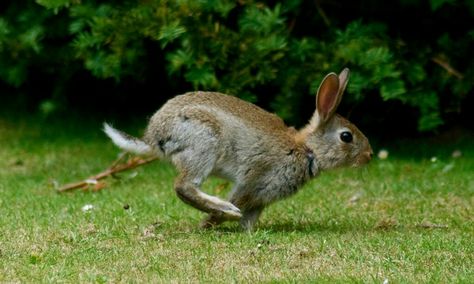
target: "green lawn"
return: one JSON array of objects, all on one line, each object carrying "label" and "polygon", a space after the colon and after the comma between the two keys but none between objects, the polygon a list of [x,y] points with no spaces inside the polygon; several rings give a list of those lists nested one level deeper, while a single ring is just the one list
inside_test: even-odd
[{"label": "green lawn", "polygon": [[[211,230],[202,230],[197,227],[203,214],[179,201],[172,188],[175,171],[168,164],[159,162],[121,174],[119,179],[109,179],[107,188],[98,192],[55,193],[55,185],[82,179],[105,168],[116,158],[118,151],[100,132],[100,123],[92,120],[52,122],[33,118],[0,118],[0,282],[109,282],[243,282],[266,281],[299,282],[389,282],[474,283],[474,146],[471,137],[449,143],[410,141],[384,146],[391,152],[387,160],[375,160],[368,168],[340,170],[326,173],[308,184],[294,197],[275,204],[265,211],[254,233],[241,232],[235,222]],[[206,185],[206,191],[224,196],[223,180],[212,179]],[[462,157],[452,159],[451,154],[456,148],[462,151]],[[87,213],[80,209],[88,203],[94,207]],[[139,129],[130,127],[132,133],[139,134]]]}]

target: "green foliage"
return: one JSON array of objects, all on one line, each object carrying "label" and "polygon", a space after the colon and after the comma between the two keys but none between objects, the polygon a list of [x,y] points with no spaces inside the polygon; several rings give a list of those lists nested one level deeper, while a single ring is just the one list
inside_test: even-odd
[{"label": "green foliage", "polygon": [[453,4],[457,1],[453,0],[430,0],[431,9],[434,11],[435,10],[437,10],[445,4]]},{"label": "green foliage", "polygon": [[[41,46],[40,42],[42,38],[44,30],[40,23],[46,11],[41,14],[36,14],[36,20],[33,19],[34,13],[30,10],[24,10],[22,11],[15,11],[15,16],[14,20],[8,13],[0,18],[0,77],[9,84],[15,86],[19,86],[23,84],[27,77],[26,72],[30,60],[41,51]],[[32,22],[27,22],[32,18]]]},{"label": "green foliage", "polygon": [[[168,78],[159,78],[160,82],[176,82],[174,86],[185,84],[197,89],[222,91],[253,101],[269,102],[276,112],[289,121],[302,122],[297,115],[308,97],[314,95],[321,79],[325,73],[348,67],[353,71],[345,104],[371,103],[369,94],[375,94],[388,103],[397,101],[417,111],[419,131],[434,130],[444,123],[444,117],[453,113],[473,89],[474,60],[470,54],[474,47],[474,28],[447,25],[452,13],[461,13],[465,22],[474,21],[474,5],[468,1],[448,0],[431,0],[427,6],[423,1],[408,0],[389,5],[392,9],[386,9],[383,2],[369,1],[374,13],[351,1],[342,1],[338,5],[348,8],[342,11],[328,4],[322,6],[298,0],[286,1],[276,4],[271,1],[186,0],[174,1],[154,0],[137,2],[57,0],[36,0],[37,4],[20,1],[10,4],[0,19],[0,79],[16,87],[23,87],[30,77],[32,67],[42,70],[55,79],[53,88],[59,91],[78,70],[79,64],[99,79],[114,79],[120,86],[125,78],[137,81],[158,79],[148,73],[151,67],[167,70]],[[149,58],[164,58],[165,66],[155,67],[156,63]],[[407,18],[393,20],[390,13],[397,13]],[[423,27],[422,21],[432,23]],[[453,73],[449,68],[461,70]],[[308,18],[308,8],[312,15]],[[57,66],[64,67],[59,72]]]},{"label": "green foliage", "polygon": [[79,0],[75,1],[67,0],[36,0],[36,4],[37,3],[51,9],[55,10],[55,12],[59,11],[60,8],[67,7],[73,2],[80,3],[80,1]]}]

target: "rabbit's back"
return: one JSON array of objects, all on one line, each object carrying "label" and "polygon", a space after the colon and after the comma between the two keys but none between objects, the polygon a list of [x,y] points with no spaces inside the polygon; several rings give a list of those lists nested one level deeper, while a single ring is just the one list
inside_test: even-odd
[{"label": "rabbit's back", "polygon": [[288,129],[283,120],[276,115],[268,112],[253,104],[232,96],[214,92],[191,92],[176,97],[168,102],[168,103],[181,108],[188,107],[200,106],[211,109],[209,110],[221,111],[230,118],[237,119],[248,126],[269,133],[285,133]]},{"label": "rabbit's back", "polygon": [[274,114],[270,113],[255,105],[235,97],[215,92],[192,92],[170,99],[151,119],[146,136],[157,137],[155,131],[159,131],[171,126],[171,121],[175,122],[178,117],[183,120],[192,119],[200,121],[213,129],[216,133],[228,135],[239,134],[246,136],[256,136],[262,139],[269,139],[278,144],[282,143],[290,147],[293,142],[293,136],[295,129],[287,127],[281,118]]}]

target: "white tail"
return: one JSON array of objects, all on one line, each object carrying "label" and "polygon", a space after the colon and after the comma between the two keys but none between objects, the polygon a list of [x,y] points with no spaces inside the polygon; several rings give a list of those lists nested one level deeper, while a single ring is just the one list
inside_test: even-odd
[{"label": "white tail", "polygon": [[151,146],[147,144],[143,141],[137,138],[131,136],[112,127],[108,124],[104,122],[104,126],[103,130],[116,146],[127,152],[141,155],[152,154],[153,150]]}]

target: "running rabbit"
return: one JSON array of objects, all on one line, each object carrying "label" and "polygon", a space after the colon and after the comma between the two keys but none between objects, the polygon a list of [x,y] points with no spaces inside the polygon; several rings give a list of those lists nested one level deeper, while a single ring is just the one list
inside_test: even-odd
[{"label": "running rabbit", "polygon": [[[242,227],[250,231],[257,221],[264,207],[275,201],[292,195],[307,181],[316,176],[323,170],[344,166],[358,166],[370,162],[373,153],[367,138],[352,123],[335,113],[347,84],[350,71],[346,68],[338,75],[331,73],[324,78],[317,92],[315,112],[307,125],[298,131],[292,127],[287,127],[281,118],[252,104],[232,96],[214,92],[192,92],[177,96],[166,103],[152,116],[142,139],[134,138],[104,123],[104,131],[118,147],[126,151],[138,154],[150,154],[168,158],[175,166],[179,173],[174,186],[177,196],[186,203],[209,214],[202,222],[202,227],[210,227],[227,220],[239,220]],[[234,183],[228,202],[200,191],[201,184],[211,174],[228,179]]]}]

